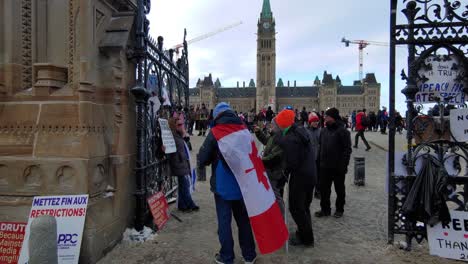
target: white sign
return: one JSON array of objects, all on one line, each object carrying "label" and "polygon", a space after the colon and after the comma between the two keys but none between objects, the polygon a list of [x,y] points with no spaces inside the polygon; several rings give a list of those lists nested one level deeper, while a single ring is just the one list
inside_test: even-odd
[{"label": "white sign", "polygon": [[429,66],[429,70],[422,67],[418,72],[419,76],[424,76],[428,79],[424,82],[419,82],[418,84],[419,91],[416,95],[416,103],[434,103],[436,98],[442,98],[453,97],[449,101],[450,104],[457,105],[462,105],[465,101],[465,94],[463,90],[465,84],[461,81],[464,71],[463,65],[461,65],[458,59],[454,55],[450,56],[436,55],[428,57],[425,61],[425,64]]},{"label": "white sign", "polygon": [[167,154],[174,153],[177,151],[175,142],[171,129],[169,128],[168,121],[165,119],[158,119],[160,124],[162,141],[164,146],[165,146],[165,153]]},{"label": "white sign", "polygon": [[450,126],[451,132],[453,136],[456,140],[460,142],[464,142],[468,141],[468,109],[464,108],[465,109],[454,109],[450,110]]},{"label": "white sign", "polygon": [[79,259],[82,236],[86,214],[88,201],[88,195],[71,195],[67,196],[40,196],[34,197],[29,217],[23,244],[18,264],[27,264],[29,261],[29,248],[28,248],[30,232],[30,227],[33,220],[38,217],[44,215],[49,215],[55,217],[57,224],[57,232],[58,264],[77,264]]},{"label": "white sign", "polygon": [[436,255],[442,257],[460,260],[468,261],[468,212],[458,211],[449,211],[452,219],[448,225],[443,225],[440,223],[432,227],[428,226],[427,229],[428,241],[431,255]]}]

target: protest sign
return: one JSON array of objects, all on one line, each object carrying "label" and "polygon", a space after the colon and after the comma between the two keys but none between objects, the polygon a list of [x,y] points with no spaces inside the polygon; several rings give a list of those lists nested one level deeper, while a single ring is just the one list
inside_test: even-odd
[{"label": "protest sign", "polygon": [[19,260],[18,264],[27,264],[29,260],[29,249],[28,244],[29,240],[31,223],[36,218],[43,215],[49,215],[55,217],[57,222],[57,235],[58,263],[63,264],[77,264],[79,259],[82,236],[86,214],[88,201],[88,195],[71,195],[67,196],[40,196],[34,197],[31,210],[29,216],[28,222]]},{"label": "protest sign", "polygon": [[468,141],[468,109],[464,108],[462,109],[454,109],[450,110],[450,129],[453,136],[456,140],[460,142],[464,142]]},{"label": "protest sign", "polygon": [[462,105],[465,101],[465,94],[463,91],[465,83],[462,82],[463,78],[459,78],[464,75],[464,69],[455,55],[448,56],[444,55],[434,55],[427,58],[418,73],[426,81],[421,81],[417,83],[419,91],[416,95],[416,103],[435,103],[437,98],[447,98],[451,97],[448,104],[457,105]]},{"label": "protest sign", "polygon": [[168,209],[168,205],[167,201],[163,192],[157,192],[149,198],[148,197],[148,202],[151,212],[153,216],[153,220],[154,224],[158,227],[158,231],[162,229],[169,218]]},{"label": "protest sign", "polygon": [[26,223],[12,222],[0,222],[0,264],[14,264],[18,263],[21,248],[24,237],[26,227]]},{"label": "protest sign", "polygon": [[168,122],[166,119],[158,119],[160,125],[161,131],[161,135],[163,144],[165,147],[165,152],[166,154],[175,153],[177,151],[174,139],[172,132],[169,127]]},{"label": "protest sign", "polygon": [[443,225],[441,222],[433,227],[428,226],[427,229],[428,241],[431,255],[436,255],[442,257],[460,260],[468,261],[468,212],[458,211],[451,210],[450,213],[452,219],[448,225]]}]

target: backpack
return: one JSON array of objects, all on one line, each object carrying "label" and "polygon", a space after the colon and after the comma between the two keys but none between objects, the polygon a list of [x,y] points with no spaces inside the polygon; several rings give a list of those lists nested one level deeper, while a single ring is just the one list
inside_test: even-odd
[{"label": "backpack", "polygon": [[364,127],[368,127],[370,122],[369,123],[369,119],[368,116],[364,115],[361,117],[361,125]]}]

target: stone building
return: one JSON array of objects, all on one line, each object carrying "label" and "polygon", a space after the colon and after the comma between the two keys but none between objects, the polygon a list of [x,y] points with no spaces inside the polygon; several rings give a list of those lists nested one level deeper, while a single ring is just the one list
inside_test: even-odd
[{"label": "stone building", "polygon": [[245,112],[254,108],[258,111],[270,105],[274,110],[281,109],[287,105],[300,109],[305,106],[309,112],[314,109],[318,111],[331,107],[336,107],[340,109],[341,113],[346,114],[358,109],[366,108],[370,111],[377,111],[380,106],[380,84],[373,73],[368,73],[363,81],[355,81],[353,85],[343,85],[338,75],[334,77],[325,71],[321,80],[316,76],[314,83],[309,86],[297,86],[296,81],[292,84],[288,81],[286,86],[280,77],[276,83],[276,22],[272,12],[269,0],[264,0],[261,13],[257,25],[257,58],[256,85],[252,78],[247,87],[244,83],[235,87],[223,87],[218,78],[214,83],[211,74],[203,79],[199,79],[195,87],[190,90],[190,104],[195,106],[204,103],[211,109],[219,102],[224,101],[230,103],[235,110]]},{"label": "stone building", "polygon": [[[128,56],[132,41],[132,32],[136,0],[1,0],[0,5],[0,221],[27,222],[33,196],[49,195],[90,194],[81,252],[80,263],[94,263],[120,240],[124,230],[133,221],[134,194],[135,126],[135,107],[129,91],[135,81],[135,66]],[[104,195],[109,191],[115,192],[113,196]]]}]

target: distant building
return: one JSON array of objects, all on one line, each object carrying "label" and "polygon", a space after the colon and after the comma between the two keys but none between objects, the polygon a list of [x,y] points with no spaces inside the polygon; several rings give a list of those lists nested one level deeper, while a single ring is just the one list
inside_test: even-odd
[{"label": "distant building", "polygon": [[288,105],[298,109],[305,107],[309,111],[315,110],[319,111],[332,107],[336,107],[344,114],[350,113],[354,110],[365,108],[369,111],[377,111],[380,107],[380,84],[373,73],[368,73],[363,81],[355,81],[353,85],[349,86],[342,85],[339,75],[335,78],[325,70],[321,81],[317,75],[312,86],[297,86],[296,82],[284,84],[281,78],[276,83],[276,48],[275,27],[276,23],[272,13],[269,0],[264,0],[261,14],[257,26],[257,68],[256,85],[252,78],[247,87],[244,81],[241,86],[238,81],[237,87],[222,87],[219,78],[214,83],[211,73],[203,79],[199,79],[195,87],[190,89],[190,104],[196,106],[204,103],[209,108],[213,108],[218,102],[227,101],[236,111],[243,112],[255,109],[258,113],[260,109],[270,106],[276,111]]}]

